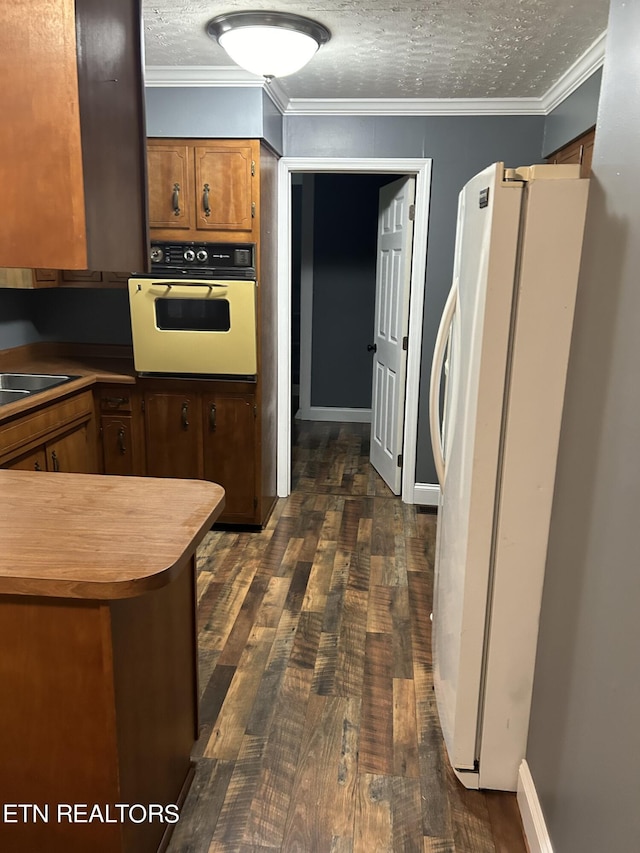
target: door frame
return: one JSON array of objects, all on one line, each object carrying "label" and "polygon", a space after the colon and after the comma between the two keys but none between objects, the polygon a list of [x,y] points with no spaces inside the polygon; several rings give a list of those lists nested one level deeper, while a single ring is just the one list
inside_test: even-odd
[{"label": "door frame", "polygon": [[277,308],[277,494],[281,497],[289,496],[291,489],[291,245],[291,177],[293,172],[314,173],[394,174],[416,177],[415,212],[409,308],[409,338],[405,387],[405,413],[403,443],[402,500],[407,503],[414,503],[415,472],[417,441],[418,401],[420,377],[428,222],[432,159],[428,158],[342,158],[284,157],[279,160],[277,189],[278,200]]}]

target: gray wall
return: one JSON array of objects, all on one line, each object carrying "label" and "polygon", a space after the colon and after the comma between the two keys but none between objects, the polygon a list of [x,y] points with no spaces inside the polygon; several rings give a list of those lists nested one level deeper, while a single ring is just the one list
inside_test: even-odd
[{"label": "gray wall", "polygon": [[35,342],[41,339],[33,319],[34,291],[22,290],[0,289],[0,350]]},{"label": "gray wall", "polygon": [[150,87],[145,90],[147,137],[258,138],[262,136],[263,122],[262,114],[263,106],[262,89],[249,87],[165,87]]},{"label": "gray wall", "polygon": [[147,137],[238,138],[263,138],[280,155],[283,148],[283,119],[273,102],[261,87],[150,87],[145,90]]},{"label": "gray wall", "polygon": [[366,349],[373,339],[376,278],[376,250],[379,188],[398,176],[333,174],[316,174],[314,196],[313,317],[312,334],[311,389],[311,406],[346,408],[371,408],[372,354]]},{"label": "gray wall", "polygon": [[594,74],[560,104],[546,117],[543,146],[543,156],[547,156],[593,127],[596,123],[597,114],[602,75],[602,70],[598,69]]},{"label": "gray wall", "polygon": [[556,853],[629,853],[640,848],[640,768],[640,680],[638,673],[640,578],[638,550],[638,510],[640,506],[640,384],[637,373],[640,362],[640,173],[638,169],[640,129],[638,46],[640,39],[640,4],[613,0],[594,151],[593,172],[566,394],[541,619],[527,757]]},{"label": "gray wall", "polygon": [[428,389],[430,368],[437,327],[451,282],[458,192],[467,180],[490,163],[501,160],[512,166],[540,162],[544,127],[544,116],[455,117],[293,116],[284,118],[284,156],[381,157],[427,157],[433,159],[421,376],[416,477],[418,482],[435,483],[436,479],[430,448],[428,417]]},{"label": "gray wall", "polygon": [[64,342],[75,342],[131,345],[131,335],[127,292],[124,288],[115,290],[70,288],[49,288],[40,290],[22,290],[0,289],[0,349],[6,349],[40,341],[53,340]]},{"label": "gray wall", "polygon": [[123,288],[113,289],[56,288],[36,291],[32,312],[33,320],[41,339],[68,342],[122,345],[131,345],[132,341],[127,290]]}]

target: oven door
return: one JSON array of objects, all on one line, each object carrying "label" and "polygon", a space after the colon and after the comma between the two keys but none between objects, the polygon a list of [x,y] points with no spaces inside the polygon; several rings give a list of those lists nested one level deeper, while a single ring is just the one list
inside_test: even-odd
[{"label": "oven door", "polygon": [[140,372],[238,376],[254,376],[257,371],[256,321],[256,282],[241,280],[170,280],[133,278],[128,281],[135,369]]}]

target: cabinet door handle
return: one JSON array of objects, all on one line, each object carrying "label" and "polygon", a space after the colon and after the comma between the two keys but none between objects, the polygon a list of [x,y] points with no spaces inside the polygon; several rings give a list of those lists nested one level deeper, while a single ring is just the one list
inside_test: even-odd
[{"label": "cabinet door handle", "polygon": [[210,185],[205,182],[203,190],[203,202],[204,216],[209,217],[211,213],[209,202]]},{"label": "cabinet door handle", "polygon": [[180,184],[175,182],[173,186],[172,203],[173,211],[175,216],[179,216],[181,212],[179,202]]},{"label": "cabinet door handle", "polygon": [[36,460],[34,466],[34,470],[37,471],[41,471],[41,466],[39,462],[39,461]]},{"label": "cabinet door handle", "polygon": [[51,457],[53,469],[54,472],[59,472],[60,470],[59,459],[58,459],[56,451],[55,450],[51,452]]},{"label": "cabinet door handle", "polygon": [[189,427],[188,412],[189,405],[187,401],[182,404],[182,428],[187,431]]},{"label": "cabinet door handle", "polygon": [[118,431],[118,446],[120,455],[125,455],[126,453],[125,435],[125,431],[122,426]]},{"label": "cabinet door handle", "polygon": [[209,426],[211,432],[215,432],[217,427],[216,418],[216,404],[212,403],[210,407],[209,416]]}]

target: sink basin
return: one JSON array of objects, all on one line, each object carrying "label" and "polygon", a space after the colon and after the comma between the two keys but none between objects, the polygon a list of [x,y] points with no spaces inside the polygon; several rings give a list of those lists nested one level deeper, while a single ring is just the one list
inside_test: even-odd
[{"label": "sink basin", "polygon": [[35,393],[41,392],[78,378],[77,376],[52,374],[31,374],[9,373],[0,373],[0,406],[17,401]]},{"label": "sink basin", "polygon": [[29,395],[30,392],[25,390],[5,390],[0,388],[0,405],[7,404],[12,402],[16,402],[24,397]]},{"label": "sink basin", "polygon": [[27,393],[31,393],[49,389],[77,377],[66,375],[36,374],[0,373],[0,391],[4,390],[9,391],[18,391]]}]

